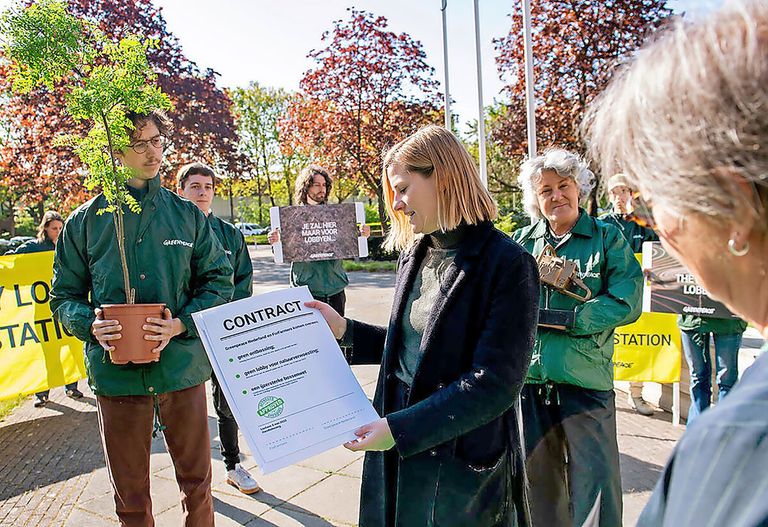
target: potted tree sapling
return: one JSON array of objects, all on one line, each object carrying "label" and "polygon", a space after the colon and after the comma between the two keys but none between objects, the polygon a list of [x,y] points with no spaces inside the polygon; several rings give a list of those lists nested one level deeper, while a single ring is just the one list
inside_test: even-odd
[{"label": "potted tree sapling", "polygon": [[126,184],[134,175],[130,169],[121,165],[116,154],[128,147],[133,123],[125,116],[129,112],[146,114],[154,110],[166,110],[172,107],[170,99],[154,83],[156,76],[147,61],[147,49],[158,45],[157,40],[128,37],[116,42],[109,39],[91,22],[70,15],[65,3],[53,0],[41,0],[25,8],[18,5],[7,10],[1,18],[4,58],[8,63],[13,91],[26,95],[36,88],[66,90],[66,110],[76,121],[88,123],[88,133],[62,135],[58,143],[72,147],[87,169],[84,185],[90,190],[100,188],[108,204],[98,214],[111,214],[122,269],[125,303],[97,306],[103,309],[105,318],[118,320],[122,328],[122,339],[111,342],[110,359],[116,364],[153,362],[159,360],[159,353],[152,352],[158,343],[144,339],[145,331],[141,328],[148,316],[162,318],[165,304],[136,304],[125,247],[124,215],[141,212],[140,205],[127,190]]}]

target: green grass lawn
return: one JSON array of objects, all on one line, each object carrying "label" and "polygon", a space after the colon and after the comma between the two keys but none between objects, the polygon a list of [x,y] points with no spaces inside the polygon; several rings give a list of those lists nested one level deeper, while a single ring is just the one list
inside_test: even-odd
[{"label": "green grass lawn", "polygon": [[395,272],[396,268],[396,261],[360,261],[344,260],[343,263],[344,270],[348,272],[360,271],[365,272]]},{"label": "green grass lawn", "polygon": [[268,245],[267,236],[266,234],[264,235],[251,235],[245,237],[247,244],[252,245],[255,243],[259,245]]}]

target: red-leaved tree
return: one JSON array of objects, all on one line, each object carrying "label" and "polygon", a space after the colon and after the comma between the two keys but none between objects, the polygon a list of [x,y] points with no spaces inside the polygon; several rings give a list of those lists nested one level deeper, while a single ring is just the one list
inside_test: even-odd
[{"label": "red-leaved tree", "polygon": [[[164,184],[171,186],[176,169],[180,164],[192,160],[199,160],[212,164],[224,177],[236,177],[249,166],[248,160],[237,152],[238,139],[228,96],[216,86],[216,73],[209,69],[201,71],[196,64],[185,57],[178,40],[169,30],[161,11],[148,0],[68,0],[70,10],[73,14],[93,20],[108,37],[118,39],[129,35],[157,39],[159,45],[149,51],[149,61],[158,74],[158,84],[170,97],[175,106],[170,115],[176,127],[163,173]],[[67,210],[77,205],[85,198],[81,185],[83,174],[73,153],[55,146],[52,140],[59,132],[74,132],[74,124],[66,116],[62,92],[39,89],[27,98],[8,93],[8,80],[0,69],[0,88],[4,89],[7,102],[0,109],[0,120],[8,130],[8,139],[0,147],[0,179],[25,190],[18,202],[30,207],[34,217],[44,203]]]},{"label": "red-leaved tree", "polygon": [[397,34],[388,30],[387,19],[361,10],[349,9],[349,19],[335,22],[332,30],[323,34],[324,49],[310,51],[308,56],[314,60],[315,66],[305,73],[300,85],[301,91],[280,123],[282,137],[291,142],[290,148],[302,149],[307,156],[332,170],[337,179],[348,179],[371,195],[378,196],[380,217],[385,220],[380,176],[382,151],[429,122],[441,122],[439,111],[439,96],[433,68],[428,65],[421,44],[406,34]]},{"label": "red-leaved tree", "polygon": [[[540,148],[552,145],[573,149],[580,149],[579,125],[587,105],[605,86],[617,64],[642,44],[647,35],[664,23],[671,13],[664,0],[628,0],[614,1],[592,0],[543,0],[532,3],[532,31],[535,84],[537,142]],[[505,37],[494,40],[497,53],[496,61],[501,79],[506,83],[504,90],[509,99],[505,109],[492,124],[490,132],[493,141],[501,144],[507,155],[520,158],[527,152],[523,31],[521,9],[518,2],[513,2],[512,25],[509,34]]]}]

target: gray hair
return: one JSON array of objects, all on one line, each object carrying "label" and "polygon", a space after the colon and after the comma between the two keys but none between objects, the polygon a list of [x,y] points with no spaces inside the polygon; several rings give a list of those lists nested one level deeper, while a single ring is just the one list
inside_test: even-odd
[{"label": "gray hair", "polygon": [[579,155],[560,148],[548,148],[544,153],[526,161],[521,165],[518,183],[523,192],[523,203],[526,211],[532,219],[543,219],[538,203],[537,194],[537,187],[541,177],[542,171],[548,170],[553,171],[562,177],[567,177],[574,180],[579,190],[579,201],[583,200],[593,190],[595,183],[595,176],[588,168],[586,163]]},{"label": "gray hair", "polygon": [[[670,213],[680,216],[690,212],[702,213],[716,220],[732,217],[734,211],[746,206],[758,218],[765,217],[765,206],[768,201],[768,43],[768,4],[763,0],[736,0],[699,20],[678,18],[653,42],[645,46],[614,79],[602,95],[593,102],[585,118],[583,129],[590,145],[590,152],[605,175],[623,172],[634,186]],[[746,196],[734,183],[736,175],[752,185],[752,196]]]}]

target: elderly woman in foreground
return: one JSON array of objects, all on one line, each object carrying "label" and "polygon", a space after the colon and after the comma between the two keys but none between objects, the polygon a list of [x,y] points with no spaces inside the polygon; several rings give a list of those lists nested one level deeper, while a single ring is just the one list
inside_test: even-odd
[{"label": "elderly woman in foreground", "polygon": [[516,231],[512,237],[536,257],[547,251],[575,263],[578,276],[588,290],[577,292],[587,300],[579,300],[558,289],[542,287],[540,308],[570,313],[574,319],[558,328],[539,326],[532,360],[521,400],[530,490],[532,523],[536,526],[581,526],[599,501],[600,526],[615,527],[622,523],[622,496],[616,433],[615,396],[613,389],[613,329],[639,318],[641,306],[642,273],[629,245],[616,227],[588,215],[579,205],[579,200],[588,195],[594,183],[594,177],[579,156],[561,149],[551,149],[523,164],[519,180],[523,190],[526,209],[533,221],[532,225]]},{"label": "elderly woman in foreground", "polygon": [[[623,171],[632,184],[639,188],[649,208],[646,220],[653,224],[666,248],[686,265],[710,294],[757,327],[768,339],[768,127],[768,3],[755,0],[730,3],[700,20],[680,19],[657,40],[640,51],[594,104],[585,124],[595,158],[601,163],[603,175]],[[701,416],[680,441],[638,523],[643,526],[697,526],[702,525],[755,526],[768,524],[768,354],[763,354],[717,407]]]}]

